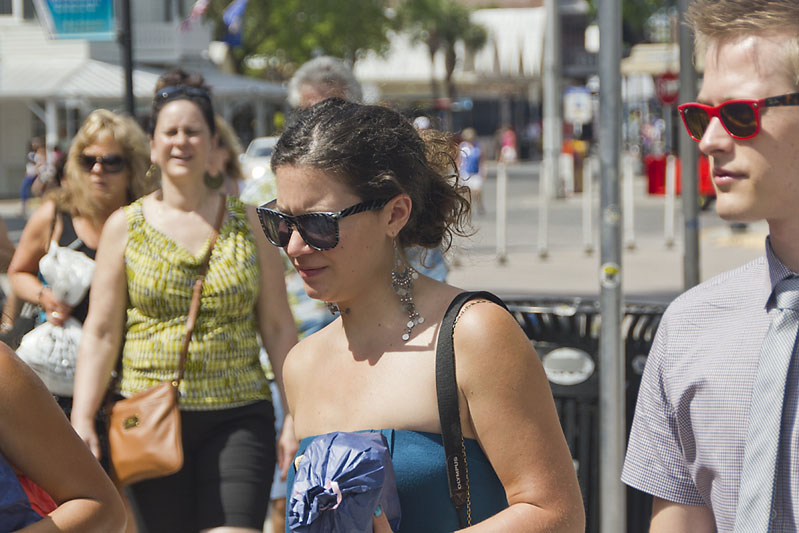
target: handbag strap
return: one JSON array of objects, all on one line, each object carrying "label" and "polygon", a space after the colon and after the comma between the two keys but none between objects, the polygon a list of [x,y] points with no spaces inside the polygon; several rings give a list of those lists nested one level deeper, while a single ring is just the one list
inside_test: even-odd
[{"label": "handbag strap", "polygon": [[221,203],[210,240],[209,246],[200,271],[200,274],[194,282],[192,298],[186,324],[186,332],[181,350],[176,379],[173,381],[173,385],[177,388],[184,375],[184,368],[187,357],[190,341],[192,336],[200,306],[201,294],[206,275],[209,268],[211,255],[216,242],[219,235],[219,231],[226,212],[226,196],[220,195],[221,199]]},{"label": "handbag strap", "polygon": [[469,483],[464,440],[461,427],[455,366],[453,337],[455,324],[461,309],[467,301],[475,299],[489,300],[507,309],[503,301],[491,293],[483,291],[464,292],[457,295],[450,304],[441,323],[436,350],[436,383],[438,406],[446,464],[450,498],[457,512],[460,529],[471,525],[471,517]]}]

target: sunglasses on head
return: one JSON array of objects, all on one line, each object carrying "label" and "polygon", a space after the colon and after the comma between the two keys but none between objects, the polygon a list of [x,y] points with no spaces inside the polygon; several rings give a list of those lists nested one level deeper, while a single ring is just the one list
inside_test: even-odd
[{"label": "sunglasses on head", "polygon": [[94,156],[86,154],[79,155],[77,160],[80,167],[86,172],[91,172],[95,164],[99,163],[101,166],[104,172],[113,173],[121,172],[125,168],[126,163],[123,157],[117,154],[110,154],[103,156]]},{"label": "sunglasses on head", "polygon": [[381,209],[388,203],[389,199],[364,201],[337,212],[315,212],[294,216],[285,214],[275,210],[276,199],[257,208],[257,212],[264,232],[268,240],[274,245],[280,247],[286,247],[289,243],[293,229],[297,230],[305,242],[314,249],[321,251],[333,249],[339,242],[339,219],[362,212]]},{"label": "sunglasses on head", "polygon": [[712,118],[717,117],[729,135],[737,139],[748,139],[757,135],[760,129],[760,109],[765,107],[794,106],[799,105],[799,92],[759,99],[739,99],[727,101],[715,106],[698,103],[688,103],[680,105],[678,109],[691,138],[699,142],[703,136]]},{"label": "sunglasses on head", "polygon": [[199,97],[210,101],[211,99],[209,92],[205,89],[200,87],[181,85],[174,85],[165,87],[157,91],[154,97],[155,101],[167,101],[179,98],[192,97]]}]

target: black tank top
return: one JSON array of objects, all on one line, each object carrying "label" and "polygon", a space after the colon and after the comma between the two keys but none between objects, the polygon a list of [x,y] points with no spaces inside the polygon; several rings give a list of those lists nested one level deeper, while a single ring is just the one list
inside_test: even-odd
[{"label": "black tank top", "polygon": [[[83,253],[92,259],[95,259],[96,249],[89,248],[77,235],[73,223],[71,215],[67,213],[60,213],[62,222],[62,232],[57,244],[63,247],[67,247]],[[86,295],[73,309],[72,314],[82,325],[85,320],[88,312],[89,302],[89,291]]]}]

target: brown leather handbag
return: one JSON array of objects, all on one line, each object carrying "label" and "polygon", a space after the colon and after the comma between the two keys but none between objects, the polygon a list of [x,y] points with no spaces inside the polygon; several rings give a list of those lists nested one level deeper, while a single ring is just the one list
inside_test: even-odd
[{"label": "brown leather handbag", "polygon": [[109,448],[113,475],[118,486],[124,486],[148,479],[166,476],[177,472],[183,467],[183,452],[180,411],[178,405],[178,393],[190,342],[200,305],[200,298],[212,251],[225,213],[226,201],[223,195],[221,205],[201,274],[195,282],[176,376],[173,380],[165,381],[118,402],[112,406],[109,419]]}]

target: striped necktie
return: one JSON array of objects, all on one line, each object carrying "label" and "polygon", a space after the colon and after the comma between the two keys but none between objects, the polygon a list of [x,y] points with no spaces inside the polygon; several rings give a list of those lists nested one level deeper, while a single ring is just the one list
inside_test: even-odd
[{"label": "striped necktie", "polygon": [[736,533],[762,533],[770,531],[772,518],[776,517],[773,506],[783,404],[786,380],[792,357],[796,350],[799,327],[799,277],[793,276],[780,282],[775,286],[772,296],[777,311],[762,345],[752,392],[743,461],[735,528]]}]

